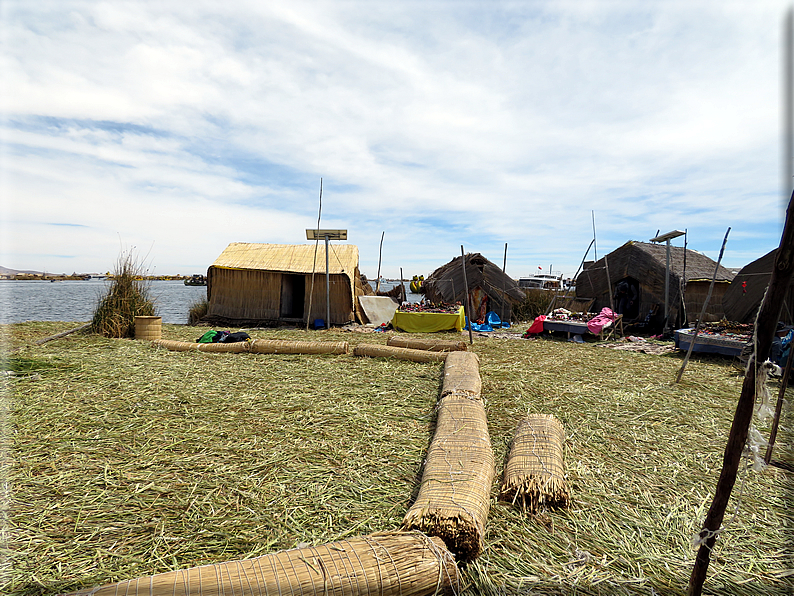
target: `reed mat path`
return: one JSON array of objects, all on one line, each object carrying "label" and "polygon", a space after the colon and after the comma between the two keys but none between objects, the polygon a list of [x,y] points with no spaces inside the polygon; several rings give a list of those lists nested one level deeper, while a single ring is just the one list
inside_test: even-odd
[{"label": "reed mat path", "polygon": [[[78,325],[68,322],[0,326],[3,371],[0,399],[0,593],[17,596],[48,595],[190,567],[244,558],[398,528],[416,496],[425,456],[433,433],[444,364],[351,356],[182,353],[154,348],[148,343],[75,334],[37,346],[31,342]],[[477,338],[472,349],[479,357],[489,431],[497,463],[482,556],[461,569],[462,594],[684,594],[695,556],[691,544],[712,498],[742,378],[727,358],[694,357],[680,385],[674,383],[682,354],[647,355],[561,341]],[[739,483],[729,505],[728,526],[718,540],[705,588],[707,594],[790,594],[794,589],[794,486],[791,475],[770,467],[764,473],[747,472],[739,502]],[[529,413],[554,414],[566,429],[565,466],[571,493],[571,508],[532,516],[496,500],[509,444],[518,421]],[[249,330],[252,338],[385,344],[389,335],[297,330]],[[774,458],[794,463],[792,411],[785,410]],[[163,338],[193,342],[203,329],[163,324]],[[769,427],[755,423],[766,436]]]}]

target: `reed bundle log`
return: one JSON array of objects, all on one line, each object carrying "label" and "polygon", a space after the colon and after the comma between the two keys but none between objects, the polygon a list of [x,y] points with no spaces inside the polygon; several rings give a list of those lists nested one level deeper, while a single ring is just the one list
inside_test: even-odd
[{"label": "reed bundle log", "polygon": [[387,357],[418,362],[436,362],[443,361],[448,357],[449,352],[432,352],[424,350],[397,347],[375,344],[360,344],[354,347],[353,352],[353,356],[382,357]]},{"label": "reed bundle log", "polygon": [[362,596],[372,594],[387,596],[428,596],[436,594],[456,594],[460,592],[454,558],[441,541],[416,532],[384,532],[322,545],[288,550],[253,558],[179,570],[98,587],[80,590],[63,596],[117,596],[125,594],[140,596],[219,596],[232,594],[236,596],[289,595],[316,596]]},{"label": "reed bundle log", "polygon": [[322,342],[300,341],[270,340],[257,339],[252,341],[252,352],[263,354],[330,354],[339,355],[348,353],[349,349],[349,342]]},{"label": "reed bundle log", "polygon": [[443,383],[441,394],[442,399],[448,395],[457,395],[480,399],[481,395],[481,380],[479,372],[479,357],[473,352],[451,352],[445,362]]},{"label": "reed bundle log", "polygon": [[[471,561],[480,555],[490,500],[489,496],[495,471],[495,463],[488,430],[484,405],[481,400],[449,394],[438,403],[438,416],[436,430],[428,452],[417,499],[404,518],[402,529],[414,529],[442,539],[450,550],[464,561]],[[450,354],[466,354],[461,351]]]},{"label": "reed bundle log", "polygon": [[509,454],[500,491],[500,499],[515,505],[519,504],[526,511],[534,514],[544,507],[567,507],[570,499],[569,490],[564,475],[563,447],[565,436],[564,428],[557,418],[552,415],[528,415],[517,427]]},{"label": "reed bundle log", "polygon": [[467,351],[467,346],[464,341],[459,341],[441,340],[430,338],[413,338],[405,336],[395,335],[390,338],[387,342],[388,346],[434,351],[448,352],[455,351]]},{"label": "reed bundle log", "polygon": [[348,342],[316,342],[294,341],[264,340],[258,339],[250,341],[226,343],[197,343],[166,340],[158,340],[151,343],[155,345],[174,351],[194,351],[223,353],[238,353],[247,352],[265,354],[342,354],[348,353]]}]

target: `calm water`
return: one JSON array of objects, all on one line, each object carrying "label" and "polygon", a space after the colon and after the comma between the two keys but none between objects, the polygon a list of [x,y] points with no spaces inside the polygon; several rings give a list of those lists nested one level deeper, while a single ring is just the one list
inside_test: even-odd
[{"label": "calm water", "polygon": [[[0,323],[14,323],[28,321],[90,321],[99,299],[105,292],[109,281],[92,279],[84,281],[16,281],[4,280],[0,281]],[[149,281],[155,304],[156,315],[161,316],[164,323],[186,324],[189,309],[193,304],[206,297],[206,286],[185,286],[182,281]],[[409,293],[407,297],[409,302],[418,302],[423,296]],[[395,284],[386,282],[381,285],[381,289],[385,291],[391,289]]]},{"label": "calm water", "polygon": [[[90,321],[99,299],[106,291],[108,281],[91,279],[84,281],[0,281],[0,323],[11,323],[29,321]],[[206,297],[206,286],[185,286],[183,281],[151,281],[149,284],[155,305],[156,315],[161,316],[164,323],[187,324],[188,309],[196,302]]]}]

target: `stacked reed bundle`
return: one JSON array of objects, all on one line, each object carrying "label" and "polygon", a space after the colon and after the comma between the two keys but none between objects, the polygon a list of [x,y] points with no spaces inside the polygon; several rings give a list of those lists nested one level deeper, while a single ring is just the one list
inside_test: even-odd
[{"label": "stacked reed bundle", "polygon": [[431,538],[417,532],[384,532],[323,545],[287,550],[254,558],[180,570],[78,591],[65,596],[117,596],[121,594],[134,594],[138,596],[218,596],[229,593],[238,596],[284,595],[293,594],[323,596],[330,594],[341,596],[362,596],[372,594],[387,596],[426,596],[438,594],[455,594],[459,592],[457,569],[453,557],[440,540]]},{"label": "stacked reed bundle", "polygon": [[[480,555],[490,501],[489,496],[494,474],[494,457],[490,441],[484,404],[479,397],[480,382],[477,356],[467,352],[451,352],[445,364],[445,386],[447,390],[437,406],[438,414],[436,430],[428,452],[417,499],[404,518],[403,529],[416,529],[444,540],[448,548],[464,561],[471,561]],[[456,390],[447,386],[447,378],[453,378]]]},{"label": "stacked reed bundle", "polygon": [[360,344],[354,347],[353,352],[353,356],[384,357],[388,357],[417,362],[434,362],[443,361],[447,358],[448,352],[432,352],[424,350],[397,347],[374,344]]},{"label": "stacked reed bundle", "polygon": [[339,355],[348,353],[349,349],[348,342],[323,342],[301,341],[271,340],[257,339],[252,341],[252,346],[251,351],[255,353],[266,354],[330,354]]},{"label": "stacked reed bundle", "polygon": [[517,428],[509,455],[500,492],[500,499],[514,504],[519,503],[528,512],[537,513],[541,507],[566,507],[569,503],[569,490],[564,478],[563,447],[565,436],[563,425],[552,415],[539,415],[529,415],[520,422]]},{"label": "stacked reed bundle", "polygon": [[194,350],[204,352],[227,353],[236,353],[249,352],[263,354],[344,354],[348,352],[348,342],[318,342],[296,341],[266,340],[257,339],[250,341],[226,343],[198,343],[163,340],[154,341],[153,344],[174,351],[189,351]]},{"label": "stacked reed bundle", "polygon": [[468,352],[454,352],[449,354],[445,363],[443,383],[440,400],[449,395],[457,395],[477,399],[481,399],[481,379],[479,373],[479,359],[476,354]]},{"label": "stacked reed bundle", "polygon": [[441,340],[430,338],[413,338],[405,336],[396,335],[391,337],[387,342],[388,346],[434,351],[448,352],[453,351],[467,351],[467,346],[464,341]]}]

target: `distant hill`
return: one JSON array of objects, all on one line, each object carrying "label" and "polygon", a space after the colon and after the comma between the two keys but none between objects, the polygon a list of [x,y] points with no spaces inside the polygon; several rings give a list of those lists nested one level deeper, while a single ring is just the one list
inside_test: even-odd
[{"label": "distant hill", "polygon": [[6,275],[29,274],[34,274],[43,275],[43,272],[38,271],[26,270],[17,270],[4,267],[0,265],[0,275]]}]

